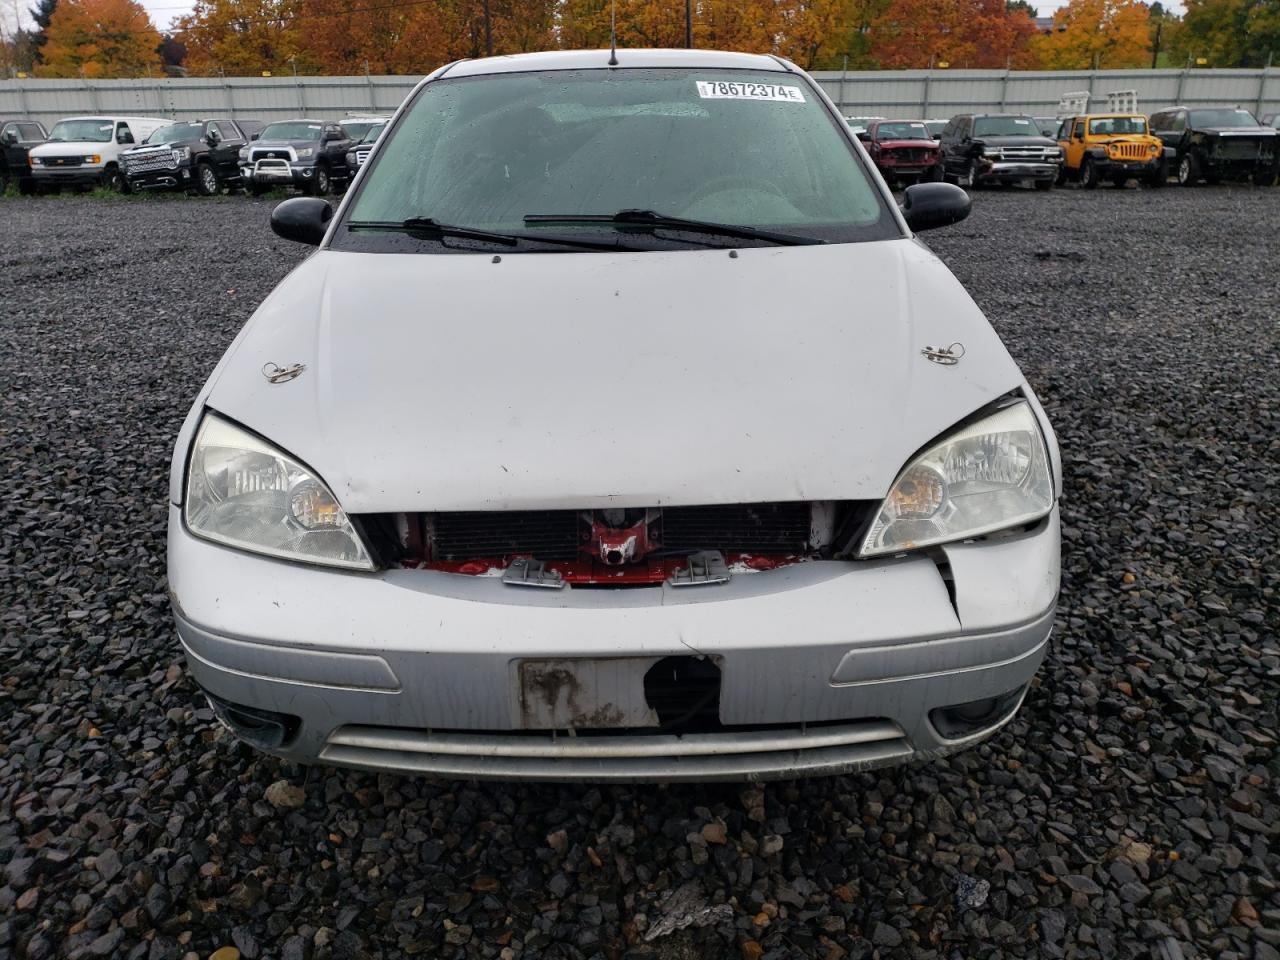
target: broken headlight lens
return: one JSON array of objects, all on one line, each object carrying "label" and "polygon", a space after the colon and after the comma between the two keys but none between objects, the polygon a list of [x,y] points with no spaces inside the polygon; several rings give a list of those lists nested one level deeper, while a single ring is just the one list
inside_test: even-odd
[{"label": "broken headlight lens", "polygon": [[359,570],[374,569],[369,554],[350,520],[324,482],[291,457],[257,437],[210,413],[204,417],[192,448],[183,516],[189,529],[198,536],[233,547],[270,556]]},{"label": "broken headlight lens", "polygon": [[914,459],[902,471],[881,506],[858,554],[862,556],[884,555],[976,536],[1036,521],[1050,512],[1055,498],[1046,445],[1030,405],[1020,401],[965,426]]}]

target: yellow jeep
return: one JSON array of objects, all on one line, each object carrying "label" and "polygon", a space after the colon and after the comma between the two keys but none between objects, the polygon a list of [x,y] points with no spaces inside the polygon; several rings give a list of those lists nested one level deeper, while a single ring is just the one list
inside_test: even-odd
[{"label": "yellow jeep", "polygon": [[1057,139],[1065,157],[1060,173],[1061,183],[1072,178],[1091,190],[1105,179],[1121,187],[1131,176],[1152,187],[1164,187],[1169,175],[1170,151],[1159,138],[1149,134],[1147,116],[1134,113],[1078,115],[1064,119],[1059,127]]}]

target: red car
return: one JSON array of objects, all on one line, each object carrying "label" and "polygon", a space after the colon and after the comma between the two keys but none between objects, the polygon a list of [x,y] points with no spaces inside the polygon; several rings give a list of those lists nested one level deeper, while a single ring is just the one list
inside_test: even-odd
[{"label": "red car", "polygon": [[922,121],[879,120],[871,122],[859,136],[881,174],[890,185],[942,180],[942,170],[939,143],[929,133]]}]

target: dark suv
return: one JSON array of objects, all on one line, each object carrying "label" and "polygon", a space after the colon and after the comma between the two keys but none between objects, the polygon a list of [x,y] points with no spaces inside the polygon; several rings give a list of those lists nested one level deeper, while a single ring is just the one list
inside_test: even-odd
[{"label": "dark suv", "polygon": [[[311,194],[320,196],[328,194],[335,183],[347,183],[352,175],[347,165],[346,153],[353,145],[353,137],[340,123],[311,119],[297,119],[270,123],[263,130],[258,140],[240,149],[239,158],[242,181],[253,195],[257,196],[274,187],[294,185]],[[363,135],[365,129],[362,125],[358,135]]]},{"label": "dark suv", "polygon": [[239,152],[248,142],[248,136],[234,120],[224,118],[182,121],[155,130],[141,146],[123,152],[118,160],[131,190],[187,190],[207,196],[217,194],[222,186],[238,184],[240,177]]},{"label": "dark suv", "polygon": [[1252,179],[1255,184],[1264,185],[1273,183],[1280,172],[1280,133],[1274,128],[1261,125],[1248,110],[1236,108],[1205,108],[1172,107],[1152,114],[1149,122],[1152,133],[1176,151],[1175,170],[1179,184],[1190,187],[1203,179],[1212,184],[1224,179]]},{"label": "dark suv", "polygon": [[47,140],[47,132],[40,122],[29,120],[0,120],[0,193],[6,191],[11,180],[15,182],[20,193],[29,194],[36,192],[36,184],[31,174],[27,156],[30,150]]},{"label": "dark suv", "polygon": [[1031,116],[1010,114],[977,114],[952,117],[940,137],[944,177],[967,188],[987,183],[1008,183],[1031,180],[1039,190],[1050,190],[1058,179],[1063,153],[1055,141],[1042,135],[1035,119]]}]

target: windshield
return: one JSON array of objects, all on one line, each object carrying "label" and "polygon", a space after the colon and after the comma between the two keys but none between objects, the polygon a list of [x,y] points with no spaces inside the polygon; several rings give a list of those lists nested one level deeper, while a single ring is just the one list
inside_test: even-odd
[{"label": "windshield", "polygon": [[931,140],[932,138],[924,124],[917,122],[893,122],[889,123],[881,123],[877,126],[875,135],[877,140],[915,139]]},{"label": "windshield", "polygon": [[167,144],[181,141],[199,139],[203,134],[203,125],[199,123],[176,123],[156,130],[144,142],[149,145]]},{"label": "windshield", "polygon": [[1244,126],[1253,127],[1258,125],[1251,112],[1239,109],[1204,109],[1202,110],[1190,110],[1189,115],[1189,122],[1192,127],[1231,127]]},{"label": "windshield", "polygon": [[1040,136],[1040,131],[1033,118],[1026,116],[993,116],[975,118],[974,137],[989,136]]},{"label": "windshield", "polygon": [[1143,135],[1147,133],[1147,122],[1145,117],[1139,116],[1127,116],[1123,117],[1106,117],[1089,120],[1089,130],[1091,134],[1104,136],[1115,135]]},{"label": "windshield", "polygon": [[300,121],[283,121],[270,124],[264,128],[259,139],[264,140],[319,140],[324,124],[318,122]]},{"label": "windshield", "polygon": [[111,119],[74,119],[57,122],[50,134],[49,140],[53,142],[108,142],[112,140],[114,123]]},{"label": "windshield", "polygon": [[946,128],[948,121],[939,120],[927,121],[925,125],[928,131],[933,138],[938,138]]},{"label": "windshield", "polygon": [[[611,215],[624,210],[651,210],[665,216],[776,230],[819,240],[842,242],[902,235],[850,145],[810,86],[786,74],[717,69],[602,69],[513,73],[438,81],[425,86],[378,155],[349,210],[349,223],[397,223],[416,217],[493,232],[531,234],[539,230],[596,237],[612,228],[601,225],[529,225],[528,215]],[[664,232],[639,239],[648,247],[706,246],[707,237]],[[342,243],[369,249],[378,238],[351,230]]]},{"label": "windshield", "polygon": [[387,122],[384,121],[371,126],[360,141],[362,143],[371,143],[376,142],[386,128]]},{"label": "windshield", "polygon": [[364,120],[362,121],[343,121],[342,127],[347,137],[355,141],[359,141],[363,139],[367,133],[378,121]]}]

